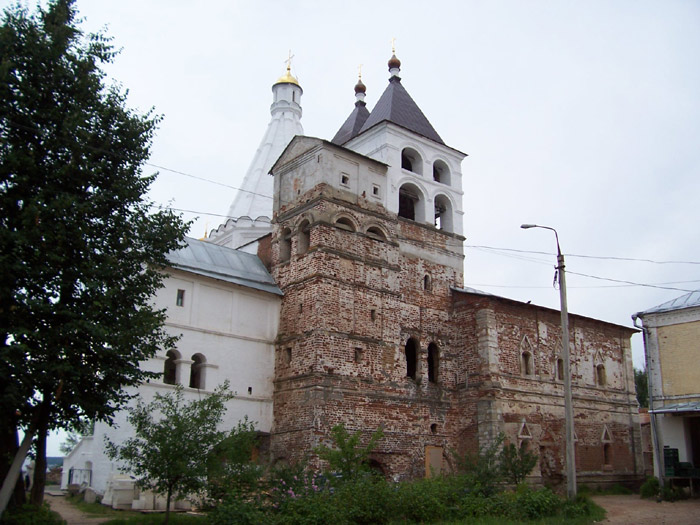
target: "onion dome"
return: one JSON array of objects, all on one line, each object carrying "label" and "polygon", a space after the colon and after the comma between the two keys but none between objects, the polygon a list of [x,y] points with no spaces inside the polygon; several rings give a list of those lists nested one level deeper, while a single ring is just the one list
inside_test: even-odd
[{"label": "onion dome", "polygon": [[354,88],[354,90],[356,95],[361,94],[365,94],[366,92],[366,87],[362,81],[360,77],[357,83]]},{"label": "onion dome", "polygon": [[399,59],[397,58],[395,54],[392,54],[392,57],[389,59],[388,63],[388,67],[390,71],[393,69],[400,69],[401,63]]},{"label": "onion dome", "polygon": [[289,83],[294,84],[298,86],[300,86],[299,82],[298,81],[291,73],[291,68],[288,64],[287,68],[286,73],[278,79],[274,84]]}]

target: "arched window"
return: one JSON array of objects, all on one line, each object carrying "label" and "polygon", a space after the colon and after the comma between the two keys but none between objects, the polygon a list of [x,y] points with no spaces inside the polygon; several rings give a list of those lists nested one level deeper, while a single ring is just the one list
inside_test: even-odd
[{"label": "arched window", "polygon": [[446,163],[441,160],[436,160],[433,165],[433,180],[440,183],[448,185],[451,183],[450,176],[450,171]]},{"label": "arched window", "polygon": [[280,262],[285,262],[290,260],[291,254],[291,231],[288,227],[282,230],[279,242],[279,258]]},{"label": "arched window", "polygon": [[180,359],[180,356],[177,351],[173,350],[169,350],[166,354],[166,360],[164,364],[163,381],[165,384],[169,384],[174,385],[177,381],[177,365],[176,361]]},{"label": "arched window", "polygon": [[430,292],[432,289],[432,283],[430,275],[426,274],[423,279],[423,289],[426,291]]},{"label": "arched window", "polygon": [[564,362],[562,358],[558,358],[557,361],[556,376],[557,380],[563,381],[564,379]]},{"label": "arched window", "polygon": [[346,231],[353,232],[355,231],[355,227],[353,223],[349,218],[345,217],[341,217],[336,220],[335,225],[338,228]]},{"label": "arched window", "polygon": [[439,229],[449,232],[453,232],[453,218],[452,205],[449,199],[444,195],[437,195],[434,200],[434,225]]},{"label": "arched window", "polygon": [[369,237],[375,240],[382,241],[387,241],[386,237],[384,233],[380,228],[376,227],[372,227],[368,228],[366,233],[368,237]]},{"label": "arched window", "polygon": [[599,386],[605,386],[606,384],[606,377],[605,368],[603,364],[598,364],[595,369],[596,383]]},{"label": "arched window", "polygon": [[196,354],[192,356],[192,361],[190,372],[189,388],[205,389],[204,380],[204,366],[203,366],[206,361],[202,354]]},{"label": "arched window", "polygon": [[409,338],[405,346],[406,368],[406,376],[412,379],[416,380],[417,365],[418,349],[418,345],[415,339]]},{"label": "arched window", "polygon": [[419,222],[424,222],[424,199],[423,194],[419,188],[415,185],[410,183],[406,183],[399,188],[399,206],[398,215],[401,217]]},{"label": "arched window", "polygon": [[438,346],[434,343],[430,343],[428,347],[428,378],[429,382],[436,383],[439,381],[439,350]]},{"label": "arched window", "polygon": [[297,241],[297,254],[300,255],[304,254],[308,251],[310,242],[310,224],[308,220],[305,220],[300,223],[298,230]]},{"label": "arched window", "polygon": [[521,373],[528,376],[533,374],[533,370],[532,355],[530,352],[526,351],[521,354]]},{"label": "arched window", "polygon": [[402,169],[421,175],[423,172],[422,168],[423,162],[421,157],[419,153],[415,150],[411,148],[403,148],[401,155],[401,163]]}]

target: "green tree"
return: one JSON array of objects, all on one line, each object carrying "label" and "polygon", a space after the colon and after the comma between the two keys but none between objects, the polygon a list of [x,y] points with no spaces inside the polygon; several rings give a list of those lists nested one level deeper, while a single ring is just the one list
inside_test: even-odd
[{"label": "green tree", "polygon": [[[142,115],[126,107],[126,93],[117,86],[107,86],[101,67],[116,57],[108,38],[101,34],[83,35],[77,24],[74,0],[53,0],[32,14],[19,5],[3,11],[0,32],[0,269],[0,428],[5,434],[0,442],[0,473],[4,480],[0,498],[0,513],[4,509],[24,456],[35,437],[36,471],[31,500],[37,505],[43,498],[46,435],[50,429],[73,426],[83,419],[106,421],[130,398],[124,389],[156,375],[141,370],[139,363],[176,343],[163,329],[165,312],[154,309],[150,299],[162,283],[167,253],[179,246],[187,229],[181,218],[168,211],[153,212],[144,198],[155,177],[141,174],[159,118],[150,113]],[[23,429],[26,437],[19,447],[11,445],[18,429]]]},{"label": "green tree", "polygon": [[80,442],[83,437],[88,436],[92,436],[94,432],[94,421],[88,421],[82,420],[79,424],[73,427],[68,434],[65,441],[60,444],[60,452],[67,456]]},{"label": "green tree", "polygon": [[482,447],[476,452],[467,452],[463,454],[459,454],[453,450],[453,455],[455,460],[457,471],[461,474],[466,485],[474,492],[485,496],[489,496],[496,492],[497,485],[503,480],[503,472],[500,465],[500,456],[505,435],[501,433],[489,444]]},{"label": "green tree", "polygon": [[331,436],[333,443],[333,447],[322,445],[314,449],[320,458],[328,462],[328,471],[335,474],[339,474],[342,480],[352,480],[370,471],[369,456],[383,436],[382,428],[377,429],[371,436],[366,446],[361,446],[362,430],[351,435],[341,423],[331,428]]},{"label": "green tree", "polygon": [[217,388],[212,394],[185,403],[182,386],[178,385],[173,392],[166,394],[157,393],[151,402],[145,403],[139,398],[135,406],[129,409],[127,420],[133,426],[135,436],[120,444],[107,442],[107,452],[110,458],[123,462],[119,470],[135,475],[138,486],[166,496],[167,505],[165,524],[169,521],[170,505],[173,495],[185,496],[204,490],[206,486],[208,459],[216,448],[226,437],[226,433],[217,429],[226,411],[225,402],[233,397],[226,383]]},{"label": "green tree", "polygon": [[538,460],[538,456],[528,450],[527,441],[519,448],[510,442],[504,445],[499,455],[499,463],[502,474],[506,481],[517,485],[524,481],[536,465]]},{"label": "green tree", "polygon": [[645,408],[649,408],[648,391],[648,378],[646,370],[641,370],[634,368],[634,374],[636,393],[637,399],[640,407]]}]

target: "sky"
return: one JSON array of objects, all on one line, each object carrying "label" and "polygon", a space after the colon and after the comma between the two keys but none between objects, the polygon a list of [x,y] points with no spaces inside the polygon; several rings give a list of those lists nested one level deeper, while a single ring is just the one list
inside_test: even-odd
[{"label": "sky", "polygon": [[[221,224],[270,120],[271,86],[284,72],[289,51],[293,54],[292,71],[304,89],[302,124],[307,135],[330,140],[354,107],[354,85],[360,63],[370,111],[386,87],[392,37],[401,66],[402,83],[448,146],[469,154],[462,163],[465,246],[465,286],[557,309],[560,294],[553,286],[556,246],[552,231],[519,228],[523,222],[555,227],[566,259],[569,312],[632,327],[631,315],[700,288],[700,2],[690,0],[544,1],[338,1],[77,0],[84,31],[105,30],[121,53],[105,72],[129,91],[129,106],[163,116],[145,173],[160,172],[148,196],[156,203],[185,211],[185,219],[196,219],[189,235],[197,237]],[[634,365],[644,368],[643,343],[639,333],[632,338]],[[2,8],[15,2],[0,0]]]}]

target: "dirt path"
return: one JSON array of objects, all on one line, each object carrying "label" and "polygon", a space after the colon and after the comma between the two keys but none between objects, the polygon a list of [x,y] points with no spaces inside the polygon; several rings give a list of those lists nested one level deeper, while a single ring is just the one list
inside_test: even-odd
[{"label": "dirt path", "polygon": [[607,518],[600,523],[604,524],[627,525],[695,525],[700,523],[700,499],[696,499],[673,502],[664,502],[658,503],[654,500],[642,499],[637,495],[630,495],[626,496],[592,496],[593,500],[607,511]]},{"label": "dirt path", "polygon": [[100,517],[92,517],[84,513],[66,501],[65,496],[47,492],[45,495],[45,501],[47,501],[53,511],[58,512],[67,523],[69,525],[92,525],[101,524],[107,521],[110,518]]}]

